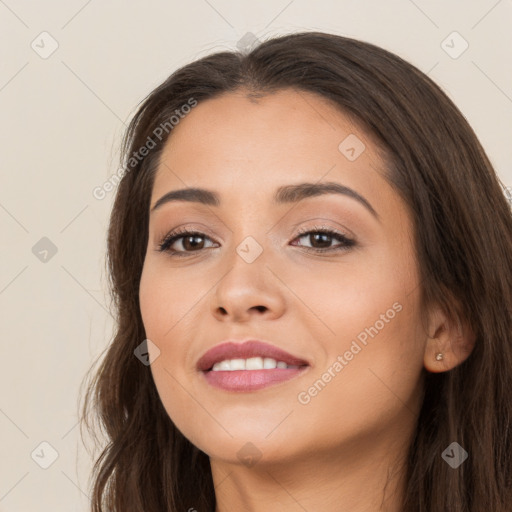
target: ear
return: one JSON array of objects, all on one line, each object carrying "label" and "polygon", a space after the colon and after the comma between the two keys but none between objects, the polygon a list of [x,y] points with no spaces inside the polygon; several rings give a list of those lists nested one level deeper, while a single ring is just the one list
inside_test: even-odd
[{"label": "ear", "polygon": [[[447,313],[437,305],[429,315],[428,328],[428,338],[425,345],[424,364],[426,370],[435,373],[448,371],[465,361],[472,351],[475,345],[476,336],[468,322],[461,322],[459,314],[455,312],[455,318]],[[436,360],[436,354],[442,354],[442,359]]]}]

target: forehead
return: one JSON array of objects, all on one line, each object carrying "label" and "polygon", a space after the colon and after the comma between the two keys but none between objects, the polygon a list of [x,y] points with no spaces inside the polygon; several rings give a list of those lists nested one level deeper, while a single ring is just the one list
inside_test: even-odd
[{"label": "forehead", "polygon": [[363,186],[368,193],[377,193],[384,181],[378,171],[382,166],[382,162],[372,141],[357,123],[339,110],[327,99],[312,93],[287,89],[255,98],[248,96],[246,91],[238,91],[201,102],[174,127],[162,153],[153,188],[154,195],[162,194],[171,189],[199,186],[221,190],[235,189],[249,194],[272,193],[278,186],[296,182],[328,180],[339,181],[355,188]]}]

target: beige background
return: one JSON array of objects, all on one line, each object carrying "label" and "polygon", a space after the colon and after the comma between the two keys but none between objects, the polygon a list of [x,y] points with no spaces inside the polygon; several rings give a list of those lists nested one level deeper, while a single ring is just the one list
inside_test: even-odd
[{"label": "beige background", "polygon": [[[77,423],[77,402],[80,384],[92,361],[108,343],[113,327],[107,308],[104,262],[106,229],[114,191],[99,201],[91,193],[116,171],[119,139],[138,102],[176,68],[213,51],[235,47],[244,34],[252,31],[258,38],[301,30],[323,30],[366,40],[395,52],[431,76],[448,93],[473,126],[503,182],[512,187],[512,32],[512,0],[445,1],[407,0],[343,0],[339,1],[271,0],[256,2],[225,0],[158,1],[133,2],[86,0],[34,2],[0,0],[0,27],[2,55],[0,60],[1,156],[0,221],[2,240],[0,275],[1,340],[0,399],[0,511],[87,511],[89,503],[87,481],[91,462],[80,441]],[[466,41],[470,47],[459,55]]]}]

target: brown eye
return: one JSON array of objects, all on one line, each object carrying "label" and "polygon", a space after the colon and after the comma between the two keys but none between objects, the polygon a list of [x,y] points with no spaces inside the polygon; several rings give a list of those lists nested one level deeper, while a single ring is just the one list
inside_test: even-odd
[{"label": "brown eye", "polygon": [[[178,233],[174,232],[169,234],[165,238],[159,245],[159,250],[162,252],[168,252],[172,254],[186,255],[187,252],[197,252],[204,248],[204,240],[211,240],[205,234],[198,232],[183,231]],[[177,242],[181,242],[182,249],[171,248]]]},{"label": "brown eye", "polygon": [[[338,232],[326,229],[317,229],[304,232],[296,239],[306,238],[310,243],[312,247],[303,246],[301,243],[300,246],[305,248],[306,250],[321,253],[339,250],[346,250],[355,245],[355,241],[349,238],[343,234]],[[331,246],[332,240],[335,239],[341,242],[336,246]]]},{"label": "brown eye", "polygon": [[[315,248],[329,248],[331,244],[332,240],[332,236],[325,233],[318,232],[303,236],[309,237],[308,240]],[[320,244],[318,245],[315,244]]]}]

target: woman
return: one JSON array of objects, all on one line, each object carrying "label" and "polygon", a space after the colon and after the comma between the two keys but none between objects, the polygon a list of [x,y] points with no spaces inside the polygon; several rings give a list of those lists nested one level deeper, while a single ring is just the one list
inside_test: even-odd
[{"label": "woman", "polygon": [[505,512],[512,496],[511,426],[512,410],[512,218],[500,181],[473,131],[453,103],[428,77],[395,55],[368,43],[324,33],[300,33],[268,40],[247,54],[222,51],[180,68],[146,98],[130,124],[124,143],[124,173],[111,215],[108,243],[108,263],[117,316],[117,333],[90,386],[84,408],[84,422],[92,429],[89,416],[95,412],[110,441],[94,465],[93,511],[346,511]]}]

